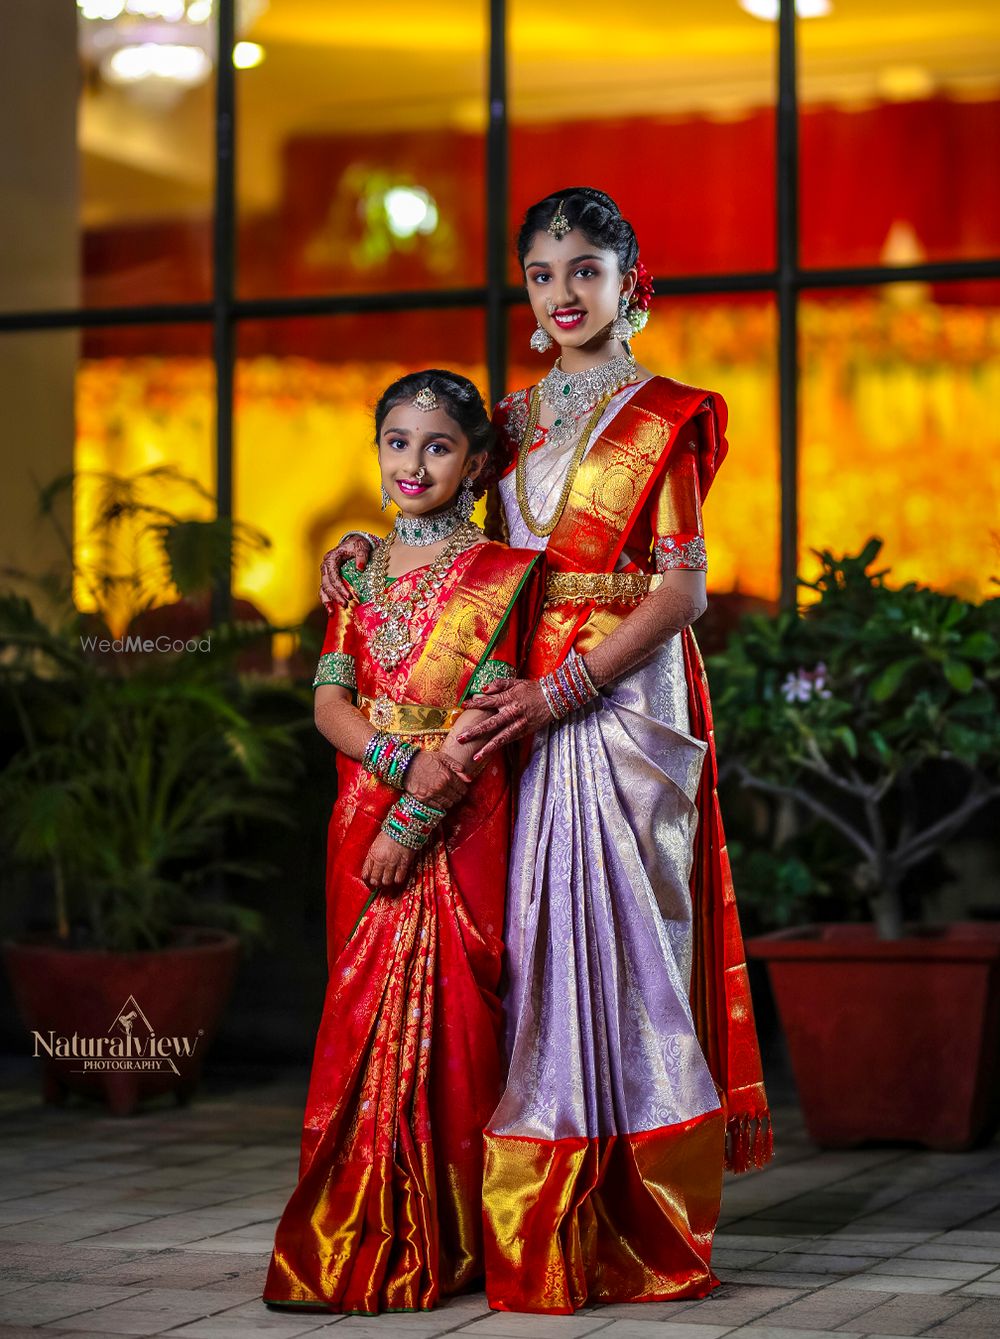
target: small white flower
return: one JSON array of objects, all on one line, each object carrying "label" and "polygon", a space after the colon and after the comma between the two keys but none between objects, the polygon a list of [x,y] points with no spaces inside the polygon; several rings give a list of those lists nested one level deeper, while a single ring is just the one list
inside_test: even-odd
[{"label": "small white flower", "polygon": [[833,696],[831,690],[826,687],[826,662],[819,662],[812,671],[807,671],[800,665],[795,673],[789,672],[780,688],[785,699],[789,703],[794,701],[807,702],[814,696],[822,698],[829,698]]},{"label": "small white flower", "polygon": [[799,701],[804,702],[808,701],[812,694],[812,684],[810,679],[801,668],[795,673],[788,673],[781,690],[787,702]]}]

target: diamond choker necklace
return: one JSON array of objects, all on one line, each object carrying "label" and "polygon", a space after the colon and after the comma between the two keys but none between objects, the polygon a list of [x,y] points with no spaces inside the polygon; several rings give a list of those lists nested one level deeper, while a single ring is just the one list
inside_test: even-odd
[{"label": "diamond choker necklace", "polygon": [[538,385],[542,401],[556,411],[558,421],[568,416],[577,419],[592,411],[600,400],[628,384],[636,378],[637,364],[632,356],[617,356],[602,364],[574,373],[566,373],[561,367],[561,358],[557,359],[554,366]]},{"label": "diamond choker necklace", "polygon": [[455,532],[460,525],[468,519],[468,513],[460,503],[438,513],[425,516],[411,516],[399,513],[395,519],[394,531],[398,540],[407,546],[422,547],[437,543],[447,538]]}]

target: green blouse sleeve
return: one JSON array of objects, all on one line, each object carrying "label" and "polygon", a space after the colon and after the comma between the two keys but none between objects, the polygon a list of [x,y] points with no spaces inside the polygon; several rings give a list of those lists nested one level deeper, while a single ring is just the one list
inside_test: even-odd
[{"label": "green blouse sleeve", "polygon": [[320,656],[312,686],[316,688],[323,685],[337,685],[353,691],[357,689],[355,659],[353,655],[340,651],[330,651]]}]

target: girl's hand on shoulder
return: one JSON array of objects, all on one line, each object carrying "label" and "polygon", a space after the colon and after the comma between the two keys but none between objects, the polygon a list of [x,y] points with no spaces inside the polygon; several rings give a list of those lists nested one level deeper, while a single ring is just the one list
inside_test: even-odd
[{"label": "girl's hand on shoulder", "polygon": [[327,552],[321,562],[321,579],[320,598],[328,612],[334,603],[346,608],[351,597],[351,589],[341,576],[341,569],[346,562],[353,559],[359,571],[363,570],[370,558],[372,549],[370,544],[357,534],[342,539],[336,548]]},{"label": "girl's hand on shoulder", "polygon": [[374,891],[382,891],[399,894],[407,882],[416,860],[417,852],[401,845],[381,831],[374,840],[366,858],[361,874],[362,881]]},{"label": "girl's hand on shoulder", "polygon": [[459,743],[481,739],[487,740],[474,756],[474,761],[479,762],[500,750],[508,744],[533,733],[553,720],[538,681],[517,679],[497,682],[488,686],[484,692],[469,700],[466,705],[471,709],[490,711],[492,716],[462,733],[458,739]]}]

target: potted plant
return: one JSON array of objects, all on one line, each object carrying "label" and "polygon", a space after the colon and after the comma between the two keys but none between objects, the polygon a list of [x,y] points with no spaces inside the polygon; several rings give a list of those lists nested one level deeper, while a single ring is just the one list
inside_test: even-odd
[{"label": "potted plant", "polygon": [[[873,537],[858,554],[836,558],[828,551],[816,552],[823,568],[816,582],[800,581],[819,597],[799,611],[747,618],[722,652],[710,658],[719,751],[727,774],[768,805],[770,848],[734,842],[734,866],[763,905],[770,883],[782,928],[747,940],[748,952],[766,960],[808,1129],[818,1143],[843,1147],[869,1139],[913,1140],[939,1149],[966,1148],[993,1132],[1000,1121],[1000,923],[931,924],[922,915],[933,886],[930,861],[1000,794],[1000,598],[976,603],[914,583],[892,588],[873,567],[883,542]],[[804,906],[813,915],[832,905],[840,907],[840,923],[793,924]]]},{"label": "potted plant", "polygon": [[0,776],[0,839],[10,861],[40,871],[51,894],[52,914],[40,928],[4,942],[3,951],[15,998],[40,1061],[46,1100],[60,1100],[67,1089],[104,1096],[115,1113],[131,1112],[141,1097],[172,1090],[183,1101],[193,1091],[232,985],[240,948],[262,938],[262,917],[231,895],[227,882],[273,872],[238,856],[239,830],[250,821],[288,820],[283,804],[298,762],[293,733],[309,723],[293,693],[279,683],[236,673],[235,663],[260,628],[224,624],[185,650],[113,655],[94,636],[106,619],[76,614],[65,590],[60,604],[49,582],[46,619],[25,595],[10,593],[0,598],[0,697],[6,708],[8,758]]}]

